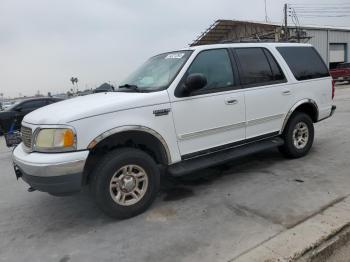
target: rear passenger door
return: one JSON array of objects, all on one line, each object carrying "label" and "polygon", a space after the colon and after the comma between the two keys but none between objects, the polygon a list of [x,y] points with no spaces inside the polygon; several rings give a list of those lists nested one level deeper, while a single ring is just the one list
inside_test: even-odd
[{"label": "rear passenger door", "polygon": [[241,84],[245,91],[246,117],[246,139],[269,136],[277,134],[281,129],[284,119],[286,113],[292,105],[293,101],[293,94],[292,89],[288,88],[287,81],[283,72],[276,60],[268,49],[259,47],[237,48],[233,49],[233,53],[237,61]]}]

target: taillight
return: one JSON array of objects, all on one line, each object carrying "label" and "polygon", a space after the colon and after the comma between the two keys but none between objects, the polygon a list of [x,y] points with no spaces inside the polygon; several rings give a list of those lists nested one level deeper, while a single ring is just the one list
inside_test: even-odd
[{"label": "taillight", "polygon": [[335,93],[335,82],[336,81],[332,80],[332,99],[334,99]]}]

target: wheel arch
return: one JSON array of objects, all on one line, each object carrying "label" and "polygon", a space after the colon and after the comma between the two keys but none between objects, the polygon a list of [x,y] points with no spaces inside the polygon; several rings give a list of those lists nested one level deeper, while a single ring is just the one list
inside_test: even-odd
[{"label": "wheel arch", "polygon": [[280,133],[284,133],[283,132],[290,118],[294,113],[298,112],[302,112],[308,114],[311,118],[314,123],[318,121],[319,114],[319,110],[317,104],[314,100],[310,99],[303,99],[294,104],[290,109],[286,115]]},{"label": "wheel arch", "polygon": [[90,151],[84,170],[83,179],[83,184],[87,183],[92,170],[99,158],[105,153],[120,147],[131,147],[138,148],[150,154],[157,164],[163,165],[167,165],[171,163],[171,157],[169,148],[164,138],[156,131],[150,128],[142,126],[125,126],[111,129],[101,134],[91,141],[88,147]]}]

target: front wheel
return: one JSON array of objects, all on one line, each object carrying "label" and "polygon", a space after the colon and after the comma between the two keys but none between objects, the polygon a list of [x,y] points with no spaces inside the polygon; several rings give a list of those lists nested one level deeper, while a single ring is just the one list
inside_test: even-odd
[{"label": "front wheel", "polygon": [[285,156],[289,158],[297,158],[305,156],[310,150],[312,146],[314,138],[314,128],[312,119],[306,113],[297,112],[290,118],[288,122],[282,135],[285,142],[283,146],[279,147],[280,152]]},{"label": "front wheel", "polygon": [[101,161],[93,173],[93,178],[91,184],[92,189],[97,205],[108,215],[115,218],[123,219],[138,215],[146,210],[153,202],[159,190],[160,178],[159,170],[154,160],[146,153],[140,150],[132,148],[125,148],[113,151],[107,154]]}]

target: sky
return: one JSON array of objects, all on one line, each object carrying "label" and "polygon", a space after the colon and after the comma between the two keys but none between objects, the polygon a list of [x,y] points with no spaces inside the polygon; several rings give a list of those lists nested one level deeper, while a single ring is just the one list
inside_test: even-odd
[{"label": "sky", "polygon": [[[264,0],[246,0],[242,1],[228,0],[179,0],[175,1],[155,0],[139,1],[127,0],[0,0],[0,92],[6,97],[14,97],[22,95],[30,96],[40,91],[41,94],[66,92],[73,87],[69,79],[73,76],[79,78],[78,89],[94,88],[106,81],[116,85],[148,58],[158,53],[179,49],[187,46],[217,19],[229,19],[263,21],[265,17]],[[337,26],[350,26],[350,17],[343,18],[308,18],[300,20],[301,24],[332,25]],[[277,0],[267,0],[267,9],[269,20],[273,22],[282,22],[283,16],[282,10],[285,1]],[[306,0],[287,2],[292,3],[328,4],[330,0]],[[340,0],[339,3],[343,3],[347,0]]]}]

